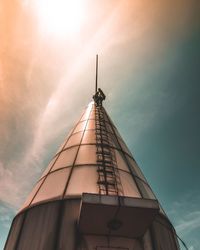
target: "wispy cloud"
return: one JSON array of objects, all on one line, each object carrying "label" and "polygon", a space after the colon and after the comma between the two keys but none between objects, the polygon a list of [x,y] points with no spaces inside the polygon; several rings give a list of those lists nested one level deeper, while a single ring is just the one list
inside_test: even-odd
[{"label": "wispy cloud", "polygon": [[200,244],[200,240],[197,239],[195,235],[197,235],[200,230],[200,199],[199,192],[197,191],[188,191],[180,200],[173,203],[171,211],[169,211],[169,215],[172,219],[174,223],[177,234],[179,235],[188,246],[190,250],[195,250],[199,249]]},{"label": "wispy cloud", "polygon": [[17,211],[14,208],[9,205],[5,203],[1,202],[1,199],[0,202],[0,227],[3,228],[9,229],[10,225],[10,223],[14,214]]},{"label": "wispy cloud", "polygon": [[0,196],[0,200],[1,200],[9,204],[15,204],[17,207],[17,203],[18,205],[20,201],[19,191],[20,189],[19,185],[20,186],[15,175],[15,171],[14,169],[10,170],[4,166],[2,165],[4,164],[0,163],[0,189],[1,191]]},{"label": "wispy cloud", "polygon": [[194,211],[187,213],[184,219],[180,220],[176,226],[176,230],[182,234],[184,234],[182,235],[190,233],[194,230],[200,230],[200,210],[196,211]]}]

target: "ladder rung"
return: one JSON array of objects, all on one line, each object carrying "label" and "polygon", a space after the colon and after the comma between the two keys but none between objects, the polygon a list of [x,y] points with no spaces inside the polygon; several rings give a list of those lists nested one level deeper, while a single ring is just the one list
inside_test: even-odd
[{"label": "ladder rung", "polygon": [[110,186],[115,187],[116,185],[116,183],[111,183],[110,181],[110,183],[106,181],[98,181],[97,183],[101,185]]},{"label": "ladder rung", "polygon": [[114,172],[112,171],[106,171],[102,169],[98,169],[97,172],[104,173],[107,175],[107,174],[111,174],[114,175]]},{"label": "ladder rung", "polygon": [[97,162],[100,162],[112,164],[112,161],[102,160],[104,159],[100,160],[97,160]]},{"label": "ladder rung", "polygon": [[97,141],[96,145],[99,146],[103,146],[109,148],[110,148],[110,145],[108,144],[98,143]]},{"label": "ladder rung", "polygon": [[98,169],[105,169],[109,171],[110,170],[116,171],[115,170],[115,168],[111,165],[98,165]]},{"label": "ladder rung", "polygon": [[[105,128],[106,128],[106,125],[104,124],[96,124],[96,129],[101,129],[102,127]],[[99,127],[100,128],[98,128],[98,127]],[[106,131],[106,130],[105,129],[105,131]]]},{"label": "ladder rung", "polygon": [[112,158],[114,157],[113,156],[109,154],[105,154],[101,152],[96,152],[97,157],[101,157],[104,158],[102,157],[109,159],[111,159],[116,160]]},{"label": "ladder rung", "polygon": [[106,155],[104,156],[109,155],[110,155],[110,154],[109,150],[106,151],[101,149],[101,151],[97,149],[96,154],[99,155]]}]

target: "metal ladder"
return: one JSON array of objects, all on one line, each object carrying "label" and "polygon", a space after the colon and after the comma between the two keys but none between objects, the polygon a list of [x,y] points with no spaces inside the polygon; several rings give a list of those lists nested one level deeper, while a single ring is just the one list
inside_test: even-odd
[{"label": "metal ladder", "polygon": [[114,150],[111,147],[111,141],[107,128],[103,110],[102,106],[96,106],[95,113],[96,134],[97,152],[96,150],[98,168],[97,169],[98,175],[98,179],[97,183],[99,187],[99,192],[100,194],[111,195],[123,195],[123,189],[122,187],[118,169],[117,166],[116,158]]}]

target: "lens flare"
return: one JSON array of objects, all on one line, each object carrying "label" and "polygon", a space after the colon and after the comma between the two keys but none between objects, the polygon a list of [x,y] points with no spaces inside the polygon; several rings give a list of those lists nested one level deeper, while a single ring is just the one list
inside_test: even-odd
[{"label": "lens flare", "polygon": [[36,10],[38,15],[39,21],[39,25],[43,30],[46,34],[46,32],[54,33],[58,35],[70,36],[79,32],[81,28],[81,26],[83,22],[84,13],[83,8],[83,1],[79,0],[37,0],[36,5]]}]

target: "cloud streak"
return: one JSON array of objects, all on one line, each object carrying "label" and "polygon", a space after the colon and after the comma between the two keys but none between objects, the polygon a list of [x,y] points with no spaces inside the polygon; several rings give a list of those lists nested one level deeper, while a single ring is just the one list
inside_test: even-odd
[{"label": "cloud streak", "polygon": [[200,243],[199,239],[195,238],[196,232],[198,235],[198,233],[200,229],[200,213],[199,204],[200,202],[198,192],[192,191],[188,191],[180,200],[173,203],[171,207],[173,208],[167,213],[174,222],[175,228],[177,233],[183,240],[187,244],[189,249],[193,249],[195,250],[199,248],[200,244]]},{"label": "cloud streak", "polygon": [[199,230],[200,228],[200,210],[196,211],[190,212],[187,214],[186,213],[185,219],[180,221],[178,225],[176,226],[176,230],[182,234],[188,234],[192,232],[194,230]]}]

